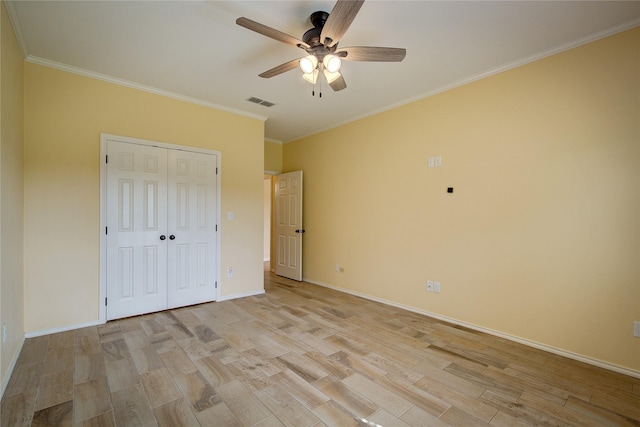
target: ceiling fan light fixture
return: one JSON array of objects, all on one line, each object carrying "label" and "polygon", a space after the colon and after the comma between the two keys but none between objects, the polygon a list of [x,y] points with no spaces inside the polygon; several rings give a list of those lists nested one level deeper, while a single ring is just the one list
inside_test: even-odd
[{"label": "ceiling fan light fixture", "polygon": [[300,64],[299,64],[302,71],[306,74],[310,74],[316,69],[318,62],[317,58],[312,55],[310,55],[301,59],[300,60]]},{"label": "ceiling fan light fixture", "polygon": [[333,82],[341,76],[340,72],[329,72],[325,67],[324,71],[324,75],[326,79],[329,84]]},{"label": "ceiling fan light fixture", "polygon": [[312,72],[303,74],[303,78],[308,82],[314,84],[318,81],[317,80],[319,73],[318,69],[313,69]]},{"label": "ceiling fan light fixture", "polygon": [[330,73],[336,73],[340,70],[341,66],[341,59],[337,56],[331,54],[327,54],[323,59],[323,64],[325,69]]},{"label": "ceiling fan light fixture", "polygon": [[365,0],[337,0],[330,13],[319,11],[311,14],[310,19],[314,27],[303,34],[302,40],[265,25],[242,16],[236,20],[237,24],[247,29],[272,39],[305,50],[307,56],[290,60],[258,75],[263,78],[273,77],[294,69],[299,66],[303,73],[304,80],[315,84],[320,73],[324,74],[324,79],[329,82],[332,90],[337,92],[347,88],[344,78],[340,72],[342,59],[352,61],[375,62],[401,62],[406,54],[406,49],[370,46],[356,46],[338,49],[338,44],[356,16]]}]

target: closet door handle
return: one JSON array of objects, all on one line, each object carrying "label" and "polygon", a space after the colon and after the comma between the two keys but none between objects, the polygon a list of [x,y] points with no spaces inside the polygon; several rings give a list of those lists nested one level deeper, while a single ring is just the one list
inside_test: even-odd
[{"label": "closet door handle", "polygon": [[161,238],[159,239],[164,241],[166,238],[166,236],[165,235],[161,235],[160,237]]},{"label": "closet door handle", "polygon": [[174,235],[170,235],[169,238],[171,240],[175,240],[176,237]]}]

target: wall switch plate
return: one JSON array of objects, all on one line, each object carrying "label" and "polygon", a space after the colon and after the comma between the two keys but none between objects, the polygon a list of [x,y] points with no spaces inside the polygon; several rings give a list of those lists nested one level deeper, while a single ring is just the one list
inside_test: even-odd
[{"label": "wall switch plate", "polygon": [[435,165],[435,158],[433,157],[428,157],[428,161],[427,164],[428,168],[433,168]]},{"label": "wall switch plate", "polygon": [[634,336],[640,338],[640,321],[634,321]]},{"label": "wall switch plate", "polygon": [[435,159],[435,167],[440,167],[442,164],[442,157],[440,156],[436,156]]},{"label": "wall switch plate", "polygon": [[233,270],[231,266],[229,266],[227,272],[227,276],[228,278],[232,278],[233,276]]},{"label": "wall switch plate", "polygon": [[338,272],[340,271],[340,266],[339,264],[335,264],[335,271]]},{"label": "wall switch plate", "polygon": [[426,290],[430,292],[433,292],[434,288],[434,284],[433,281],[429,280],[428,279],[426,286]]},{"label": "wall switch plate", "polygon": [[434,282],[434,292],[439,293],[440,293],[441,287],[441,286],[440,282]]},{"label": "wall switch plate", "polygon": [[230,210],[227,214],[227,218],[230,222],[231,221],[234,219],[234,213],[231,211]]},{"label": "wall switch plate", "polygon": [[5,323],[2,327],[2,343],[5,343],[7,339],[7,326]]}]

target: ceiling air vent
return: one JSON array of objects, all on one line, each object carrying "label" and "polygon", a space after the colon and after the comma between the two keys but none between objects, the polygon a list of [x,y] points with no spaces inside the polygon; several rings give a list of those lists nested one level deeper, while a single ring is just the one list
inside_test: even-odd
[{"label": "ceiling air vent", "polygon": [[271,107],[275,105],[275,104],[269,101],[264,100],[256,97],[251,97],[247,99],[247,101],[261,105],[267,107]]}]

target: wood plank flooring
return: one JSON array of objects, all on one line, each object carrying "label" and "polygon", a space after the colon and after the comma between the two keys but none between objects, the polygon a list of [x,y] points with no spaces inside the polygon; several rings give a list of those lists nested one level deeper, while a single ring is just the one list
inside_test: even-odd
[{"label": "wood plank flooring", "polygon": [[419,315],[309,284],[291,281],[265,272],[266,295],[184,308],[110,322],[104,325],[29,339],[25,343],[1,403],[1,426],[321,426],[516,426],[521,425],[640,426],[640,380]]}]

